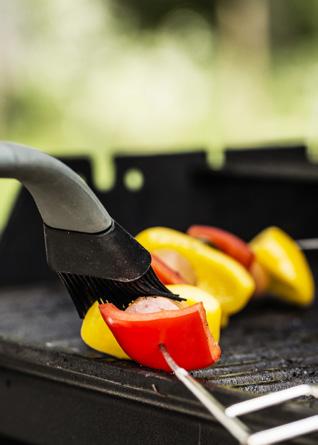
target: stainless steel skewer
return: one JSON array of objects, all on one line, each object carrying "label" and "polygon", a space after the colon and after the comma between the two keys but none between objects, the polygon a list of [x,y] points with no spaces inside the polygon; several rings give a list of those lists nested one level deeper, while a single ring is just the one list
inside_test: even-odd
[{"label": "stainless steel skewer", "polygon": [[207,409],[241,444],[245,444],[250,434],[249,430],[239,419],[230,417],[225,413],[225,409],[221,403],[220,403],[197,381],[183,368],[179,367],[170,355],[164,345],[160,345],[161,351],[167,363],[177,377],[189,390]]},{"label": "stainless steel skewer", "polygon": [[301,250],[307,251],[310,250],[318,250],[318,238],[307,238],[309,239],[304,239],[298,240],[296,241]]},{"label": "stainless steel skewer", "polygon": [[292,422],[276,427],[254,433],[251,433],[249,428],[241,421],[236,417],[275,405],[303,396],[312,396],[318,399],[318,385],[301,385],[241,402],[226,408],[201,384],[196,380],[183,368],[178,365],[171,356],[163,343],[160,348],[166,362],[176,376],[188,389],[206,408],[238,441],[242,445],[270,445],[298,437],[311,432],[318,431],[318,415],[316,415]]}]

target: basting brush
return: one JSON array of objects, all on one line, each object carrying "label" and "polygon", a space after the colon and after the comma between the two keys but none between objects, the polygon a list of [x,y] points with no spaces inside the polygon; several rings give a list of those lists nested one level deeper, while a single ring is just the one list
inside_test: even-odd
[{"label": "basting brush", "polygon": [[0,178],[16,178],[26,187],[31,194],[37,206],[43,221],[44,235],[48,265],[58,274],[68,291],[81,318],[85,316],[86,312],[95,301],[112,303],[121,309],[125,309],[133,300],[140,296],[163,296],[177,300],[182,300],[169,291],[159,280],[151,268],[151,255],[132,236],[113,220],[96,196],[81,177],[59,160],[35,149],[8,142],[0,142]]}]

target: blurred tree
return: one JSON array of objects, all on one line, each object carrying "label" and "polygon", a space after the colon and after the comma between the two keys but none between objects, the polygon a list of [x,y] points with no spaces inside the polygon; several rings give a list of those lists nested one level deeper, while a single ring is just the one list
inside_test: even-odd
[{"label": "blurred tree", "polygon": [[140,28],[147,29],[153,29],[161,25],[168,15],[173,12],[180,9],[188,9],[200,14],[204,17],[211,23],[215,23],[216,11],[216,0],[153,0],[150,2],[147,0],[116,0],[119,2],[136,16]]},{"label": "blurred tree", "polygon": [[272,45],[273,49],[278,49],[283,46],[293,46],[299,44],[303,45],[304,41],[312,39],[318,39],[318,4],[317,0],[308,0],[304,1],[298,0],[269,0],[270,10],[270,17],[272,41]]}]

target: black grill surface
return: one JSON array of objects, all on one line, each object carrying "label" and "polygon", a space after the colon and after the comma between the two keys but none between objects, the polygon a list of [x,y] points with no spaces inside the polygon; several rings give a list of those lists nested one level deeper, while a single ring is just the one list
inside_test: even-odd
[{"label": "black grill surface", "polygon": [[[231,319],[229,325],[222,333],[221,344],[223,352],[221,360],[217,365],[207,369],[194,372],[195,376],[205,380],[207,385],[218,385],[252,394],[259,394],[277,390],[301,383],[318,383],[318,341],[317,304],[306,310],[290,307],[269,298],[251,302],[245,310]],[[0,340],[21,345],[28,345],[42,349],[59,351],[70,354],[69,360],[76,364],[78,356],[90,358],[91,366],[97,376],[101,373],[100,362],[104,356],[87,348],[80,339],[80,322],[69,298],[62,287],[57,285],[2,289],[0,300]],[[128,366],[140,369],[138,365],[131,362]]]},{"label": "black grill surface", "polygon": [[288,307],[268,298],[261,301],[253,302],[240,314],[232,318],[228,327],[223,332],[221,341],[223,352],[222,360],[212,368],[195,372],[196,376],[206,378],[211,382],[256,394],[279,390],[294,385],[302,383],[318,383],[318,341],[317,306],[304,310]]}]

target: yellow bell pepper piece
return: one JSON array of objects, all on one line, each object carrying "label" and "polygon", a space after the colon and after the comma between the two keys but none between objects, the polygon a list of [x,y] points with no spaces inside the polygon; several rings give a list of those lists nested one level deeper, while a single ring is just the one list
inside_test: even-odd
[{"label": "yellow bell pepper piece", "polygon": [[81,335],[82,339],[87,345],[96,350],[116,357],[122,359],[130,359],[127,355],[122,349],[115,338],[105,322],[102,317],[99,310],[99,303],[96,301],[90,308],[87,313],[82,323],[81,331]]},{"label": "yellow bell pepper piece", "polygon": [[[130,359],[119,345],[100,314],[98,302],[95,302],[88,311],[83,321],[81,329],[81,335],[82,339],[87,345],[96,350],[116,357],[122,359]],[[179,295],[186,300],[183,304],[192,305],[202,301],[205,308],[209,328],[214,339],[218,342],[220,334],[221,309],[218,301],[206,292],[196,287],[188,285],[168,285],[167,287],[173,292]]]},{"label": "yellow bell pepper piece", "polygon": [[203,290],[191,285],[183,284],[177,284],[175,285],[166,285],[167,288],[172,292],[180,296],[186,300],[186,304],[190,306],[197,303],[202,302],[206,311],[206,316],[209,328],[214,340],[218,342],[220,337],[221,309],[220,305],[217,299],[210,294]]},{"label": "yellow bell pepper piece", "polygon": [[153,227],[145,230],[135,237],[145,248],[151,252],[160,249],[170,249],[176,251],[186,258],[194,269],[197,279],[196,286],[206,291],[219,300],[224,316],[236,313],[244,307],[252,295],[255,287],[254,281],[251,276],[242,265],[227,255],[211,247],[196,239],[178,231],[172,229],[160,227]]},{"label": "yellow bell pepper piece", "polygon": [[282,230],[277,227],[269,227],[263,231],[252,240],[250,245],[256,256],[257,260],[268,273],[270,278],[268,290],[271,294],[276,295],[289,302],[303,306],[311,305],[314,297],[314,280],[308,264],[306,258],[293,239]]}]

